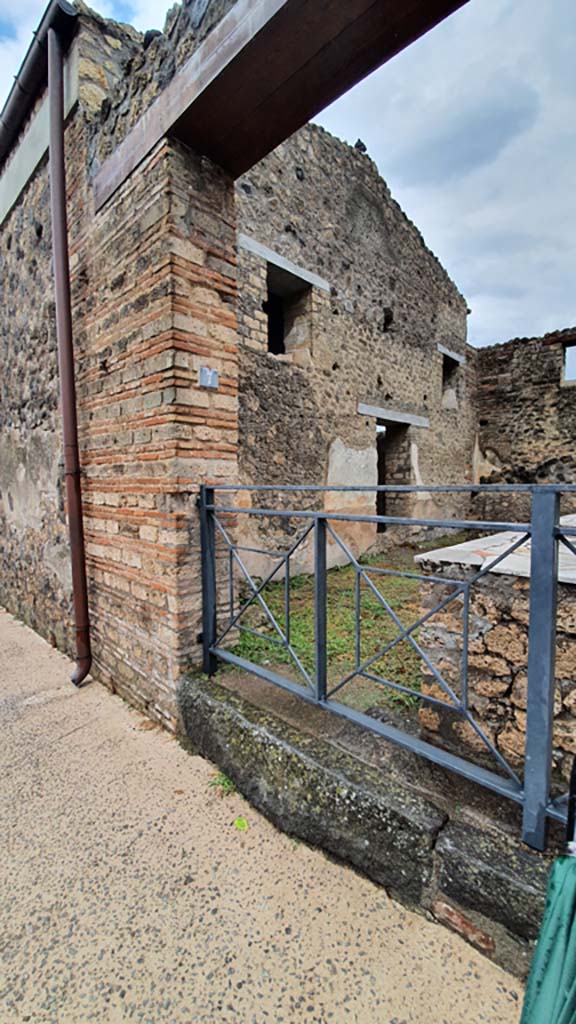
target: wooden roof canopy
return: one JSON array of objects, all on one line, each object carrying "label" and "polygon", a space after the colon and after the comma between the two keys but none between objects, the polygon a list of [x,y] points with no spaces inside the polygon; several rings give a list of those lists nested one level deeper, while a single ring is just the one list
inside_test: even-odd
[{"label": "wooden roof canopy", "polygon": [[95,181],[96,208],[100,208],[151,149],[167,133],[209,157],[234,177],[241,175],[336,98],[463,5],[469,0],[239,0],[190,58],[103,166]]}]

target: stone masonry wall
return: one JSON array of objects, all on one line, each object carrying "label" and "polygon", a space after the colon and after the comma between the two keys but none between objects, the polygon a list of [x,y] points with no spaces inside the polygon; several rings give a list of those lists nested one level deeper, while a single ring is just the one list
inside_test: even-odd
[{"label": "stone masonry wall", "polygon": [[27,202],[18,204],[3,225],[0,252],[0,279],[3,285],[0,306],[0,327],[2,346],[0,386],[0,602],[33,627],[67,650],[71,646],[70,607],[71,580],[64,512],[63,472],[58,414],[58,378],[51,262],[51,237],[48,182],[45,169],[38,173],[28,189]]},{"label": "stone masonry wall", "polygon": [[[526,731],[529,579],[491,573],[477,582],[470,591],[470,629],[468,649],[469,683],[469,706],[475,721],[512,767],[517,771],[523,768]],[[554,703],[554,743],[553,762],[555,781],[563,790],[569,778],[576,747],[576,595],[573,585],[558,584],[556,683]],[[457,695],[461,694],[463,604],[461,598],[453,601],[420,628],[418,640],[436,667]],[[421,725],[427,737],[458,752],[463,752],[493,770],[497,768],[495,760],[473,728],[457,714],[426,703],[420,712]],[[448,584],[422,583],[422,613],[433,607],[452,591]],[[453,579],[466,579],[474,572],[463,567],[426,563],[435,575]],[[446,695],[431,673],[425,673],[422,690],[429,695],[446,700]]]},{"label": "stone masonry wall", "polygon": [[[65,514],[54,297],[51,250],[52,245],[47,157],[44,158],[0,229],[0,280],[3,286],[0,307],[0,336],[2,347],[0,395],[0,602],[64,650],[74,651],[68,535]],[[66,136],[69,232],[73,249],[85,228],[86,188],[85,165],[87,141],[102,98],[130,53],[134,34],[102,19],[83,19],[78,37],[79,101],[68,122]],[[85,284],[79,275],[74,286],[75,302]],[[41,95],[20,135],[24,135],[41,101]]]},{"label": "stone masonry wall", "polygon": [[[519,339],[481,349],[477,353],[479,444],[475,456],[477,481],[483,483],[576,483],[576,393],[574,383],[563,380],[564,346],[576,343],[576,327],[537,338]],[[529,515],[529,498],[499,495],[484,496],[476,500],[479,513],[487,518],[523,519]],[[573,512],[575,507],[566,497],[562,504],[561,513]]]},{"label": "stone masonry wall", "polygon": [[[369,157],[342,143],[317,126],[306,126],[245,175],[237,184],[239,230],[300,267],[326,280],[331,290],[312,287],[308,328],[280,356],[267,352],[266,258],[239,247],[240,423],[240,472],[243,483],[377,484],[376,419],[358,414],[358,402],[429,417],[430,428],[407,427],[397,466],[390,451],[389,480],[404,483],[462,483],[470,480],[475,427],[473,359],[456,371],[451,389],[443,388],[440,344],[466,357],[466,303],[392,196]],[[437,513],[437,505],[425,493],[407,509],[405,501],[389,511]],[[375,495],[356,497],[349,511],[375,512]],[[444,514],[467,510],[468,499],[451,498],[443,502]],[[361,550],[375,540],[374,527],[355,540]],[[342,496],[332,499],[332,508],[342,505]]]},{"label": "stone masonry wall", "polygon": [[[83,7],[79,30],[80,102],[66,129],[70,258],[87,560],[94,659],[93,674],[171,728],[177,727],[176,683],[183,668],[199,656],[198,634],[201,620],[199,538],[195,500],[200,482],[234,480],[236,471],[237,416],[235,220],[233,185],[215,166],[179,145],[163,141],[96,216],[88,177],[105,98],[140,41],[138,34],[92,16]],[[3,538],[1,601],[69,652],[73,652],[68,543],[59,463],[60,439],[46,159],[24,190],[9,219],[0,228],[3,280],[10,281],[15,300],[2,304],[0,327],[4,359],[0,485]],[[220,389],[214,394],[198,387],[198,368],[206,362],[220,371]]]},{"label": "stone masonry wall", "polygon": [[151,30],[142,35],[137,33],[139,44],[129,59],[124,62],[123,69],[114,86],[102,100],[101,111],[101,128],[94,140],[91,170],[104,161],[124,138],[144,112],[148,109],[179,70],[234,4],[237,0],[184,0],[183,4],[174,4],[168,11],[163,31]]}]

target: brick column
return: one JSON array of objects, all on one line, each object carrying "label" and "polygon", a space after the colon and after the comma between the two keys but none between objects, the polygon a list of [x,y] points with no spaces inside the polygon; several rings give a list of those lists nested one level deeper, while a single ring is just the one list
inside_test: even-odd
[{"label": "brick column", "polygon": [[[164,140],[94,218],[84,246],[79,248],[74,275],[84,282],[85,297],[78,311],[79,364],[78,393],[83,458],[87,545],[96,676],[173,729],[177,724],[176,687],[183,668],[201,656],[197,641],[201,612],[199,534],[195,500],[199,483],[235,480],[237,467],[237,379],[235,214],[232,182],[215,166],[180,145]],[[198,371],[201,364],[219,370],[220,386],[216,392],[198,387]]]}]

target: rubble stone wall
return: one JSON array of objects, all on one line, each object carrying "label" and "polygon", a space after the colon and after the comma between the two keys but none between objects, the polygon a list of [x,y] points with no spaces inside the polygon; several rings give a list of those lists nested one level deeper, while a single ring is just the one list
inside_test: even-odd
[{"label": "rubble stone wall", "polygon": [[137,43],[132,54],[124,61],[121,74],[110,91],[102,99],[100,111],[101,127],[94,141],[92,172],[109,156],[139,119],[158,97],[176,74],[224,16],[234,6],[235,0],[184,0],[183,4],[174,4],[168,11],[163,31],[152,30],[143,34],[137,33],[129,26],[121,26],[135,37]]},{"label": "rubble stone wall", "polygon": [[[519,339],[477,350],[477,411],[479,427],[479,441],[475,456],[477,482],[499,484],[499,483],[558,484],[576,482],[576,388],[574,383],[563,380],[564,350],[567,345],[576,344],[576,327],[537,338]],[[486,518],[524,519],[529,516],[530,498],[516,495],[483,495],[476,500],[477,511]],[[576,509],[568,499],[564,499],[560,512],[567,513]]]},{"label": "rubble stone wall", "polygon": [[[45,155],[0,228],[0,278],[3,287],[0,308],[0,336],[2,348],[0,389],[0,602],[62,649],[74,651],[71,611],[71,579],[65,507],[52,263],[52,241],[47,157]],[[77,104],[68,120],[65,139],[67,168],[68,214],[74,303],[86,284],[77,272],[77,255],[86,227],[87,182],[86,163],[89,140],[102,99],[130,53],[133,41],[131,32],[92,16],[83,19],[77,36],[79,87]],[[46,95],[40,95],[19,135],[22,140]]]},{"label": "rubble stone wall", "polygon": [[[469,706],[474,720],[515,771],[523,768],[526,733],[529,579],[491,573],[479,580],[470,590],[470,627],[468,650],[468,684]],[[572,585],[558,584],[556,679],[554,706],[554,739],[553,766],[557,783],[568,781],[576,748],[576,592]],[[461,696],[463,600],[458,597],[426,622],[419,631],[419,641],[437,669],[457,695]],[[425,734],[459,752],[464,752],[493,770],[498,766],[481,738],[461,716],[426,703],[420,712],[420,721]],[[447,577],[446,584],[422,583],[422,612],[428,611],[451,592],[449,579],[468,579],[474,571],[457,566],[433,566],[434,575]],[[448,700],[438,681],[427,671],[423,681],[423,692],[439,699]]]},{"label": "rubble stone wall", "polygon": [[[410,413],[429,419],[429,427],[406,426],[403,444],[390,448],[389,480],[404,483],[460,483],[472,480],[472,457],[476,424],[474,411],[475,363],[466,344],[466,303],[418,231],[398,206],[371,159],[313,124],[303,128],[237,182],[238,230],[298,267],[325,280],[330,289],[312,286],[309,328],[279,356],[267,351],[267,316],[262,307],[267,295],[267,258],[240,246],[238,254],[240,363],[240,473],[243,483],[377,484],[376,418],[358,414],[358,403]],[[457,370],[449,389],[443,386],[443,359],[438,343],[468,360]],[[426,493],[415,499],[409,511],[432,514],[441,511]],[[443,499],[442,513],[468,511],[468,497]],[[354,457],[367,468],[363,480],[351,479],[349,469]],[[356,500],[356,511],[375,512],[374,495]],[[375,540],[373,528],[357,541],[362,548]],[[350,460],[335,459],[335,445],[350,451]]]},{"label": "rubble stone wall", "polygon": [[[27,191],[26,202],[19,202],[3,224],[0,251],[0,278],[2,282],[2,301],[0,305],[0,333],[2,344],[0,387],[0,602],[32,627],[67,649],[71,645],[70,612],[71,581],[64,511],[64,487],[58,407],[58,377],[51,261],[51,234],[47,172],[45,166],[36,174]],[[76,123],[69,129],[69,138],[78,133]]]}]

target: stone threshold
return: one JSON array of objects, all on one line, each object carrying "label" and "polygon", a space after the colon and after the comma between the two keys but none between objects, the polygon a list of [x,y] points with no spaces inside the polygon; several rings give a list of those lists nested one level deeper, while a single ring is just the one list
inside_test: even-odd
[{"label": "stone threshold", "polygon": [[365,874],[397,901],[455,930],[476,948],[519,978],[526,977],[544,906],[547,875],[551,859],[561,846],[561,829],[555,829],[550,851],[544,856],[528,849],[520,842],[519,811],[515,806],[357,727],[248,675],[228,671],[211,680],[191,675],[180,685],[179,702],[184,737],[195,750],[218,765],[252,804],[282,830],[321,849]]}]

